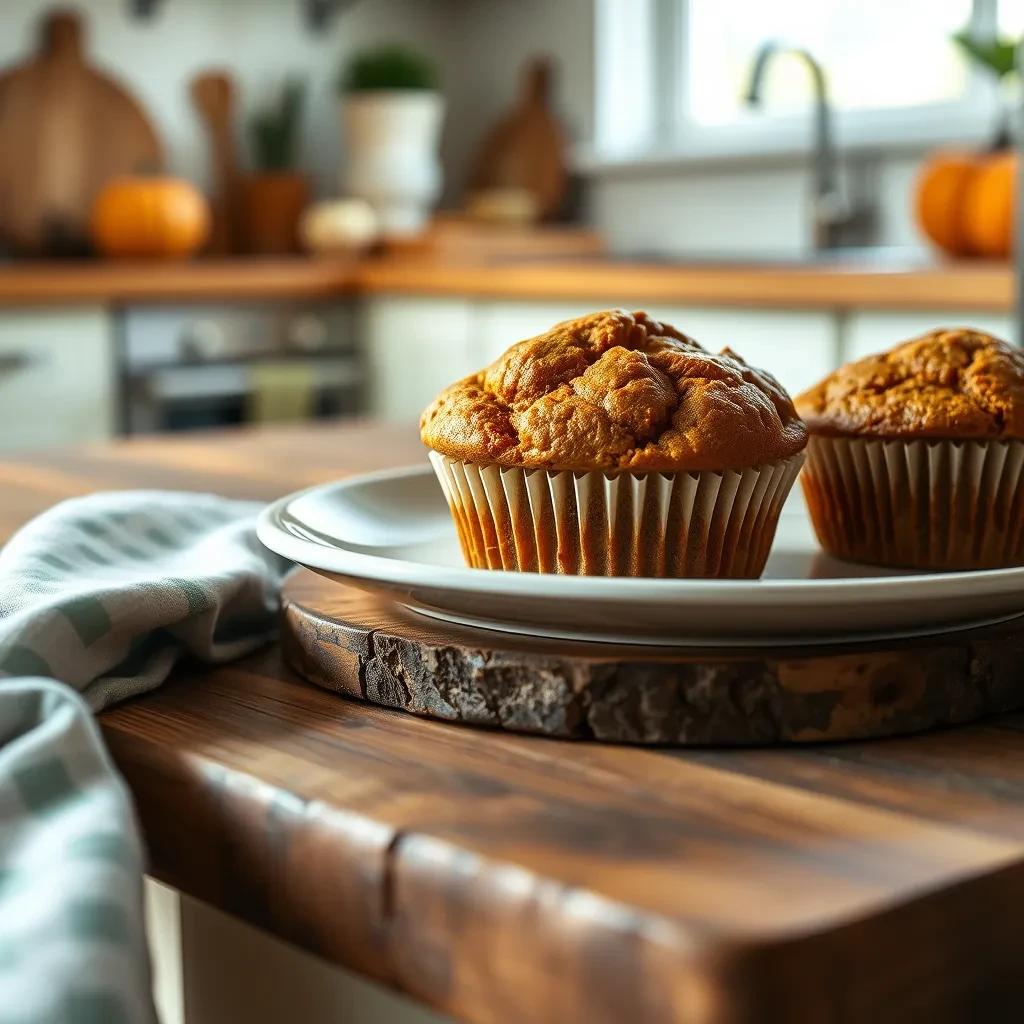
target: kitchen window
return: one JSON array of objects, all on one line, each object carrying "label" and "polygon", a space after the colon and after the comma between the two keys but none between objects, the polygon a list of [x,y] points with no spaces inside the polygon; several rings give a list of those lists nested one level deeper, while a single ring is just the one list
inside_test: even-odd
[{"label": "kitchen window", "polygon": [[967,25],[980,37],[999,31],[1019,35],[1024,27],[1024,0],[721,0],[597,0],[596,129],[592,158],[597,163],[726,158],[801,151],[807,147],[811,86],[807,66],[795,56],[780,56],[770,65],[764,102],[758,110],[749,109],[743,99],[755,55],[762,42],[776,40],[806,48],[825,67],[841,145],[872,148],[910,148],[942,142],[983,140],[994,131],[999,109],[995,82],[986,72],[973,66],[952,42],[951,34]]}]

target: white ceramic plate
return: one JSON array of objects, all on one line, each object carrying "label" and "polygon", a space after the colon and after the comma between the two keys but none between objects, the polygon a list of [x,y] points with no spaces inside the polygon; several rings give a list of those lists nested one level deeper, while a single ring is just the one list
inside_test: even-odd
[{"label": "white ceramic plate", "polygon": [[1008,617],[1024,610],[1024,568],[929,574],[883,570],[831,560],[818,549],[797,488],[787,504],[763,579],[755,581],[615,578],[542,575],[465,568],[447,506],[429,465],[361,476],[313,488],[281,499],[262,512],[257,535],[268,548],[311,569],[390,598],[424,615],[512,632],[603,641],[666,644],[792,644],[936,633]]}]

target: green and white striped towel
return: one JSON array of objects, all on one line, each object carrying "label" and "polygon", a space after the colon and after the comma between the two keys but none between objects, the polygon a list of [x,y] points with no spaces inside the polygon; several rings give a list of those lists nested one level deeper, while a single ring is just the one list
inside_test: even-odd
[{"label": "green and white striped towel", "polygon": [[261,547],[254,534],[255,505],[204,495],[157,492],[122,492],[95,495],[59,504],[21,530],[0,553],[0,1024],[130,1024],[155,1021],[141,911],[143,854],[128,793],[106,753],[90,712],[159,686],[182,653],[217,663],[247,653],[271,637],[284,563]]}]

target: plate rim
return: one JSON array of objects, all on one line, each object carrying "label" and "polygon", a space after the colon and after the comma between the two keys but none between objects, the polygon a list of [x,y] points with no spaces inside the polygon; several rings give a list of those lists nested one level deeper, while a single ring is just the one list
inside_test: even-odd
[{"label": "plate rim", "polygon": [[[341,490],[375,481],[434,475],[429,464],[413,464],[353,475],[303,488],[272,501],[260,511],[256,526],[257,538],[270,550],[300,564],[343,576],[394,585],[429,584],[468,593],[481,592],[507,597],[584,598],[595,603],[630,601],[670,601],[674,597],[699,598],[715,605],[732,603],[739,595],[758,595],[758,602],[793,598],[804,604],[813,597],[834,605],[849,600],[851,589],[856,588],[858,598],[866,601],[877,595],[891,601],[901,592],[909,598],[924,585],[937,586],[942,593],[929,595],[931,599],[959,597],[969,598],[974,591],[1002,594],[1018,586],[1024,591],[1024,566],[939,573],[914,573],[896,576],[769,580],[583,576],[521,572],[434,564],[365,553],[303,539],[289,532],[281,521],[289,505],[315,492]],[[311,549],[333,553],[343,564],[317,564],[307,556]],[[543,581],[544,595],[536,594],[537,581]],[[426,572],[433,574],[430,580],[423,579]]]}]

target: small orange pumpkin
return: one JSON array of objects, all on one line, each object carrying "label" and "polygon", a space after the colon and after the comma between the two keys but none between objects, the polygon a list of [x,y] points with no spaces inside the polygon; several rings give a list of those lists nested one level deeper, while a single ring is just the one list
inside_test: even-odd
[{"label": "small orange pumpkin", "polygon": [[993,155],[981,162],[969,180],[963,199],[961,218],[968,247],[971,252],[991,258],[1008,258],[1012,251],[1014,242],[1016,186],[1018,170],[1018,159],[1015,153],[1006,152]]},{"label": "small orange pumpkin", "polygon": [[117,177],[103,187],[93,203],[90,222],[92,240],[97,250],[106,256],[129,257],[184,258],[196,252],[208,238],[210,227],[210,213],[205,198],[192,184],[176,177]]},{"label": "small orange pumpkin", "polygon": [[1013,249],[1017,162],[1015,153],[1000,151],[993,153],[946,152],[934,155],[925,162],[917,179],[915,198],[917,222],[923,233],[940,248],[954,256],[982,256],[1005,259]]}]

